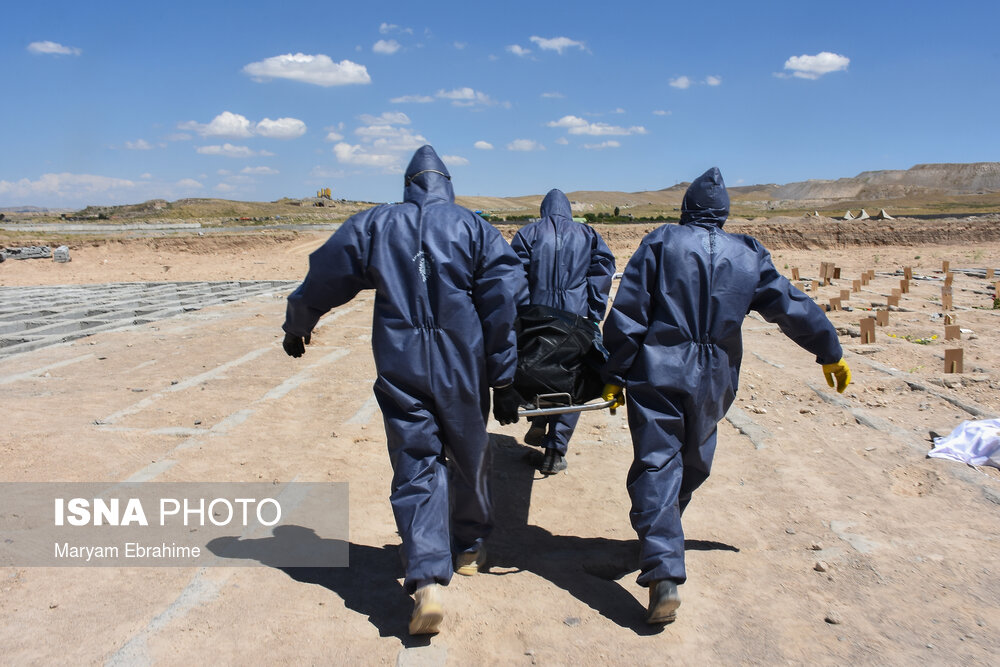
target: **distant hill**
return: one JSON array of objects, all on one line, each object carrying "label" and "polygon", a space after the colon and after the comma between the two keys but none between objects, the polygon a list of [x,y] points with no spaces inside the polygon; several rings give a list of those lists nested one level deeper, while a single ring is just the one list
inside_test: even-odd
[{"label": "distant hill", "polygon": [[865,171],[852,178],[843,178],[836,180],[810,180],[774,187],[771,193],[773,199],[798,200],[819,200],[860,199],[877,200],[929,195],[948,196],[1000,192],[1000,162],[986,162],[963,164],[927,164],[917,165],[907,170]]}]

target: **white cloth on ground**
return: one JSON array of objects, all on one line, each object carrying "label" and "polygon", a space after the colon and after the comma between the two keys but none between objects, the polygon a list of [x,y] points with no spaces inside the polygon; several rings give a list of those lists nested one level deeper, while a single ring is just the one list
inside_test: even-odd
[{"label": "white cloth on ground", "polygon": [[963,421],[947,436],[935,438],[932,450],[928,453],[928,457],[944,458],[958,461],[977,466],[988,465],[1000,468],[1000,419],[987,419],[989,420]]}]

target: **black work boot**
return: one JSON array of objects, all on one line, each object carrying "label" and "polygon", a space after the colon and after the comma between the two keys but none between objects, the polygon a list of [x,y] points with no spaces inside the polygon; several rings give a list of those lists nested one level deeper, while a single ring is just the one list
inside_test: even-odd
[{"label": "black work boot", "polygon": [[568,465],[563,455],[554,448],[547,448],[538,470],[544,475],[552,475],[567,469]]},{"label": "black work boot", "polygon": [[532,422],[530,427],[524,436],[524,443],[530,446],[541,447],[544,441],[546,433],[546,424],[543,422]]},{"label": "black work boot", "polygon": [[676,611],[681,602],[678,591],[676,582],[669,579],[651,581],[649,588],[649,603],[646,620],[650,624],[660,624],[671,623],[676,620]]}]

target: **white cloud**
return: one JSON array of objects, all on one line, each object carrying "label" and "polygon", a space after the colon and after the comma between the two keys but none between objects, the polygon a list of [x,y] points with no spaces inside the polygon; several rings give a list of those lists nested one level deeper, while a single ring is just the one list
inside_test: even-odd
[{"label": "white cloud", "polygon": [[302,136],[307,130],[305,123],[303,121],[293,118],[281,118],[274,120],[265,118],[256,124],[254,131],[258,136],[280,139],[293,139]]},{"label": "white cloud", "polygon": [[566,37],[544,38],[536,36],[531,36],[530,40],[543,50],[552,50],[556,51],[561,55],[565,49],[572,47],[576,47],[582,50],[586,48],[583,42],[576,41]]},{"label": "white cloud", "polygon": [[143,139],[139,139],[135,141],[125,141],[125,148],[129,150],[152,150],[154,147]]},{"label": "white cloud", "polygon": [[141,174],[140,177],[142,179],[147,180],[152,178],[152,174],[148,172]]},{"label": "white cloud", "polygon": [[238,158],[246,158],[261,155],[271,155],[264,151],[256,152],[245,146],[238,146],[228,143],[221,145],[208,145],[195,148],[197,153],[205,155],[214,155]]},{"label": "white cloud", "polygon": [[556,99],[561,99],[565,98],[565,95],[559,92],[546,92],[541,94],[541,98]]},{"label": "white cloud", "polygon": [[474,148],[481,150],[493,150],[494,146],[491,143],[481,140],[474,142]]},{"label": "white cloud", "polygon": [[167,136],[166,140],[171,142],[180,141],[187,141],[193,139],[192,135],[185,133],[181,132],[179,133],[175,133]]},{"label": "white cloud", "polygon": [[249,166],[243,168],[240,173],[252,175],[275,175],[280,173],[279,171],[270,167],[265,166],[249,167]]},{"label": "white cloud", "polygon": [[513,151],[528,152],[542,150],[544,150],[544,146],[533,140],[527,139],[516,139],[506,146],[507,150]]},{"label": "white cloud", "polygon": [[483,93],[468,87],[454,89],[449,91],[440,90],[436,93],[436,97],[445,99],[449,99],[454,106],[472,106],[477,104],[486,105],[496,104],[489,96]]},{"label": "white cloud", "polygon": [[309,175],[310,179],[338,179],[346,176],[346,172],[341,169],[331,169],[330,167],[317,165],[313,167],[310,171]]},{"label": "white cloud", "polygon": [[328,56],[322,54],[314,55],[297,53],[276,56],[246,65],[242,70],[256,81],[260,82],[276,78],[284,78],[326,87],[340,85],[371,83],[371,79],[365,66],[346,60],[336,63]]},{"label": "white cloud", "polygon": [[464,166],[469,164],[469,160],[463,157],[455,155],[442,155],[441,158],[444,163],[449,166]]},{"label": "white cloud", "polygon": [[67,46],[51,41],[41,41],[39,42],[33,42],[28,45],[27,49],[30,53],[37,54],[68,55],[78,56],[82,54],[82,50],[78,48]]},{"label": "white cloud", "polygon": [[379,31],[381,34],[400,33],[413,34],[412,28],[403,28],[398,25],[384,22],[379,25]]},{"label": "white cloud", "polygon": [[463,50],[467,47],[467,43],[463,42],[453,42],[453,47],[458,50]]},{"label": "white cloud", "polygon": [[569,134],[597,136],[610,135],[624,136],[635,134],[646,134],[646,129],[641,126],[633,126],[628,128],[602,123],[591,123],[580,117],[569,115],[563,117],[557,121],[550,121],[546,126],[566,128]]},{"label": "white cloud", "polygon": [[596,144],[583,144],[583,149],[593,150],[597,150],[609,148],[617,148],[621,146],[620,142],[613,140],[609,140]]},{"label": "white cloud", "polygon": [[236,186],[224,182],[216,185],[215,190],[222,192],[231,192],[237,189]]},{"label": "white cloud", "polygon": [[333,151],[340,163],[376,167],[388,167],[395,166],[398,161],[398,157],[390,154],[379,154],[370,152],[361,145],[352,145],[345,142],[337,143],[333,148]]},{"label": "white cloud", "polygon": [[[242,115],[226,111],[216,116],[209,124],[201,124],[194,121],[188,121],[178,124],[178,129],[194,131],[204,137],[219,137],[248,138],[254,136],[282,139],[292,139],[303,135],[307,129],[305,123],[300,120],[292,118],[281,118],[274,120],[267,118],[263,119],[258,123],[254,123]],[[173,135],[176,137],[191,138],[187,135]]]},{"label": "white cloud", "polygon": [[662,116],[668,116],[672,114],[672,112],[668,110],[662,110],[658,109],[653,111],[653,115]]},{"label": "white cloud", "polygon": [[407,95],[390,99],[390,103],[429,103],[434,101],[434,98],[430,96],[416,95]]},{"label": "white cloud", "polygon": [[687,76],[681,76],[669,80],[669,85],[679,89],[685,89],[689,88],[692,82]]},{"label": "white cloud", "polygon": [[560,137],[555,140],[555,144],[556,143],[560,145],[567,145],[571,142],[565,137]]},{"label": "white cloud", "polygon": [[329,131],[325,138],[326,141],[339,141],[343,140],[344,136],[336,131]]},{"label": "white cloud", "polygon": [[627,111],[623,108],[619,107],[612,111],[614,112],[611,113],[619,114],[623,114]]},{"label": "white cloud", "polygon": [[717,76],[710,75],[706,79],[705,83],[710,86],[716,86],[721,85],[722,81],[721,77]]},{"label": "white cloud", "polygon": [[520,57],[524,57],[530,54],[531,50],[523,47],[517,44],[513,44],[506,47],[506,51]]},{"label": "white cloud", "polygon": [[178,124],[179,129],[184,130],[195,131],[203,137],[216,136],[246,138],[252,136],[252,124],[246,117],[228,111],[224,111],[207,124],[201,124],[194,121],[189,121]]},{"label": "white cloud", "polygon": [[389,40],[383,40],[379,39],[373,46],[371,50],[375,53],[386,55],[392,55],[401,49],[401,45],[396,41],[391,39]]},{"label": "white cloud", "polygon": [[813,80],[832,72],[846,70],[851,60],[845,56],[825,51],[814,55],[793,56],[785,62],[784,69],[793,71],[791,76]]},{"label": "white cloud", "polygon": [[43,174],[38,180],[21,179],[13,182],[0,179],[0,194],[11,200],[31,200],[42,198],[69,200],[98,197],[110,198],[128,196],[128,192],[133,191],[136,185],[133,181],[89,174],[76,174],[64,172]]},{"label": "white cloud", "polygon": [[373,116],[365,113],[358,118],[363,123],[370,125],[403,125],[410,124],[411,120],[404,112],[385,112],[378,116]]},{"label": "white cloud", "polygon": [[176,185],[183,189],[199,189],[204,188],[202,184],[196,180],[189,178],[185,178],[177,181]]}]

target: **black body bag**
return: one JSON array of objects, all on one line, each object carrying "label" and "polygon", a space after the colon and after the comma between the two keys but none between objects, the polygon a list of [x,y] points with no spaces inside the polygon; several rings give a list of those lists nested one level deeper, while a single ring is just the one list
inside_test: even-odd
[{"label": "black body bag", "polygon": [[[582,404],[601,395],[603,387],[599,372],[609,355],[603,346],[600,330],[595,322],[579,315],[542,305],[532,305],[519,309],[516,325],[518,353],[518,364],[514,382],[515,389],[528,403],[535,404],[537,396],[547,394],[568,394],[573,405]],[[548,400],[541,407],[561,402]]]}]

